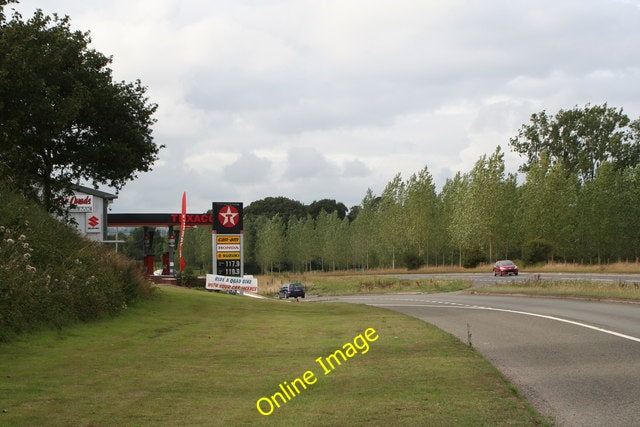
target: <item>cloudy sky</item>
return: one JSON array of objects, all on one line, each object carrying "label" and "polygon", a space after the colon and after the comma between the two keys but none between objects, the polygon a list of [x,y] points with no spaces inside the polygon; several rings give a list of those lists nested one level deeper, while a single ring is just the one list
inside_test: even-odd
[{"label": "cloudy sky", "polygon": [[113,207],[113,212],[178,212],[182,192],[186,190],[190,212],[207,211],[213,201],[242,201],[245,205],[268,196],[284,196],[307,203],[324,198],[336,199],[349,207],[360,203],[369,187],[377,195],[398,172],[405,179],[427,166],[439,187],[458,171],[468,172],[482,154],[490,154],[501,145],[509,171],[516,171],[522,160],[509,150],[508,141],[532,113],[607,102],[610,106],[621,107],[633,119],[640,117],[640,0],[263,0],[22,0],[18,7],[26,19],[37,7],[71,17],[73,29],[91,30],[92,47],[113,58],[114,79],[130,81],[141,79],[152,102],[159,104],[153,135],[157,144],[165,145],[153,170],[125,186]]}]

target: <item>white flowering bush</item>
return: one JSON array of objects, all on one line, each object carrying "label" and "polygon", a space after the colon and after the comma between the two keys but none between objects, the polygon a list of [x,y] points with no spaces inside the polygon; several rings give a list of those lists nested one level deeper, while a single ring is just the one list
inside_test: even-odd
[{"label": "white flowering bush", "polygon": [[124,258],[109,248],[81,238],[73,229],[54,219],[50,215],[9,192],[0,185],[0,341],[7,341],[17,333],[45,326],[59,327],[74,321],[84,321],[106,315],[111,315],[125,308],[138,298],[150,295],[152,288],[135,262]]}]

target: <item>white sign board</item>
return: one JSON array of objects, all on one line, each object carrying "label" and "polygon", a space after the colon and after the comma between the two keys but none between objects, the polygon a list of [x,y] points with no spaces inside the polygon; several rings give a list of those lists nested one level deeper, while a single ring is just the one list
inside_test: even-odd
[{"label": "white sign board", "polygon": [[101,219],[99,216],[87,214],[85,215],[86,219],[86,225],[85,229],[87,233],[98,233],[102,231]]},{"label": "white sign board", "polygon": [[206,274],[206,289],[213,290],[221,290],[225,291],[234,290],[240,290],[254,293],[258,291],[258,280],[251,276],[235,277],[215,275],[213,274]]}]

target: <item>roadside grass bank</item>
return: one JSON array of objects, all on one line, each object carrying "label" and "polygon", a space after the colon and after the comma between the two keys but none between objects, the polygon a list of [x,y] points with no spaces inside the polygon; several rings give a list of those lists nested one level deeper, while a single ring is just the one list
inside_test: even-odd
[{"label": "roadside grass bank", "polygon": [[571,263],[551,262],[544,264],[524,267],[523,271],[532,272],[548,272],[571,273],[600,273],[623,274],[636,274],[640,273],[640,262],[619,262],[603,264],[589,264]]},{"label": "roadside grass bank", "polygon": [[[560,262],[550,262],[534,264],[527,264],[518,259],[513,259],[522,272],[553,272],[576,273],[601,273],[640,274],[640,261],[623,261],[611,263],[592,264],[584,263]],[[417,269],[397,268],[393,269],[389,268],[385,269],[355,269],[305,273],[305,275],[355,276],[359,275],[374,276],[400,274],[435,274],[458,273],[492,273],[493,262],[489,263],[484,263],[472,268],[466,268],[456,265],[447,264],[423,266]],[[272,273],[276,276],[285,274],[283,273]],[[302,272],[296,275],[303,275]]]},{"label": "roadside grass bank", "polygon": [[152,292],[151,284],[145,277],[137,263],[116,253],[113,249],[81,237],[75,229],[59,221],[39,206],[26,200],[9,189],[6,183],[0,182],[0,342],[7,342],[26,332],[42,329],[63,327],[76,322],[83,322],[116,315],[125,308],[149,296]]},{"label": "roadside grass bank", "polygon": [[578,280],[574,281],[564,280],[539,280],[534,278],[523,282],[510,282],[502,284],[483,287],[474,288],[469,292],[476,293],[497,293],[571,297],[577,297],[599,299],[612,299],[636,301],[640,301],[640,283],[632,283],[620,281],[616,283]]},{"label": "roadside grass bank", "polygon": [[471,283],[464,280],[418,279],[411,280],[394,277],[381,277],[373,275],[336,275],[319,273],[321,274],[283,274],[264,276],[258,276],[259,290],[260,294],[271,297],[276,296],[281,285],[291,282],[300,282],[304,284],[308,295],[314,296],[345,295],[408,292],[421,292],[425,293],[442,292],[451,292],[469,288]]},{"label": "roadside grass bank", "polygon": [[372,275],[355,275],[320,273],[310,273],[306,274],[282,274],[258,276],[259,288],[259,293],[264,296],[275,297],[281,285],[291,282],[299,282],[304,283],[308,296],[325,296],[359,294],[413,292],[431,293],[438,292],[451,292],[469,288],[471,283],[464,280],[420,279],[403,279],[391,276],[383,277]]},{"label": "roadside grass bank", "polygon": [[[68,327],[61,330],[21,335],[15,342],[0,344],[0,425],[416,425],[536,425],[546,423],[481,355],[455,338],[426,323],[398,313],[368,306],[336,303],[308,304],[256,299],[175,288],[161,288],[153,297],[130,308],[117,317]],[[303,376],[306,371],[313,371],[316,381],[266,416],[257,412],[256,401],[280,391],[279,385]],[[359,350],[326,375],[316,359],[325,358],[351,341]],[[373,327],[377,338],[368,343],[354,338]]]}]

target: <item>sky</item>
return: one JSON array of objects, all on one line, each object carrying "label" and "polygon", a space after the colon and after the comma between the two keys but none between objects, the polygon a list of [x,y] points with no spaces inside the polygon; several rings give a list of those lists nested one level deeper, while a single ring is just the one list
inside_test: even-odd
[{"label": "sky", "polygon": [[533,113],[603,104],[622,109],[632,120],[640,117],[640,0],[244,0],[23,0],[16,6],[26,20],[38,7],[48,14],[70,15],[73,30],[91,31],[91,47],[112,58],[114,81],[142,81],[151,102],[158,104],[153,134],[155,143],[164,146],[151,172],[142,173],[120,191],[111,212],[179,212],[182,193],[186,191],[189,212],[205,212],[213,202],[242,202],[246,205],[263,198],[283,196],[307,204],[320,199],[334,199],[349,207],[360,204],[369,189],[377,196],[398,173],[406,180],[427,166],[439,190],[457,172],[468,173],[482,155],[491,155],[499,145],[503,149],[507,172],[515,172],[525,160],[510,150],[509,141]]}]

